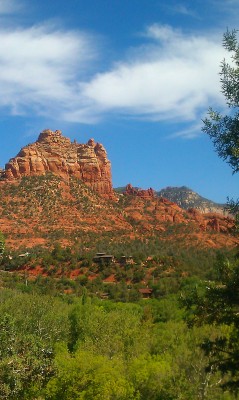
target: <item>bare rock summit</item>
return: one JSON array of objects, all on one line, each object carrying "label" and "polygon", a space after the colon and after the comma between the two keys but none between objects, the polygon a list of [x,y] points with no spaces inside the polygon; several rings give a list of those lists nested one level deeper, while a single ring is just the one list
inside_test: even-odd
[{"label": "bare rock summit", "polygon": [[44,175],[49,172],[60,176],[66,179],[72,176],[82,181],[99,194],[107,198],[114,198],[114,194],[112,186],[111,168],[111,164],[107,157],[106,151],[102,145],[94,141],[94,139],[90,139],[87,144],[80,144],[75,141],[72,143],[70,139],[63,136],[61,131],[57,130],[54,132],[48,129],[41,132],[36,142],[23,147],[17,155],[17,156],[9,160],[2,175],[7,180],[12,180],[19,179],[24,176],[37,176]]}]

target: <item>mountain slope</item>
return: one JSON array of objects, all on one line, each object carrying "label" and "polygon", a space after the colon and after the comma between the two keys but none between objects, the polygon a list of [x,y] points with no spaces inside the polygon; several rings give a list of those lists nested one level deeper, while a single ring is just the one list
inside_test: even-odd
[{"label": "mountain slope", "polygon": [[[96,145],[92,139],[85,145],[73,144],[58,131],[54,132],[47,130],[40,135],[38,142],[23,148],[15,158],[11,159],[2,173],[0,183],[0,229],[6,236],[7,245],[14,248],[34,246],[38,244],[50,247],[56,240],[65,245],[88,243],[90,246],[103,238],[108,242],[135,239],[146,240],[153,237],[157,241],[172,243],[175,242],[179,246],[217,247],[234,246],[239,241],[229,233],[234,223],[232,219],[221,215],[207,214],[203,215],[195,210],[186,211],[174,203],[166,199],[158,197],[152,189],[144,190],[134,188],[131,184],[127,186],[124,194],[113,194],[111,176],[108,169],[110,164],[102,145]],[[73,168],[69,150],[78,155]]]},{"label": "mountain slope", "polygon": [[24,177],[20,180],[12,182],[6,181],[0,182],[0,230],[5,234],[8,246],[16,248],[22,246],[32,246],[39,244],[50,246],[54,241],[58,241],[65,245],[69,245],[76,242],[83,243],[91,237],[91,241],[96,241],[104,237],[110,240],[121,241],[125,238],[140,238],[155,237],[159,240],[184,242],[184,246],[193,245],[204,247],[215,247],[232,246],[236,244],[236,239],[228,233],[233,225],[233,220],[221,216],[203,215],[196,211],[188,212],[167,200],[155,197],[150,199],[134,195],[120,195],[118,201],[104,199],[84,184],[73,177],[66,181],[61,177],[49,173],[43,176]]},{"label": "mountain slope", "polygon": [[157,195],[161,197],[166,198],[171,201],[177,204],[182,208],[186,210],[190,208],[194,208],[198,210],[203,213],[208,213],[210,212],[223,214],[225,213],[224,209],[225,205],[216,203],[201,196],[186,186],[180,187],[167,187],[157,192]]}]

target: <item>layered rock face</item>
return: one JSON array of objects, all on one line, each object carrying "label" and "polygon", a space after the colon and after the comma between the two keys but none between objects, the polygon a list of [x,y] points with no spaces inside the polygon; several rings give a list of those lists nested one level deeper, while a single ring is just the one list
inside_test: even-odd
[{"label": "layered rock face", "polygon": [[93,190],[107,198],[115,198],[112,187],[111,168],[110,160],[108,160],[106,151],[102,145],[90,139],[87,144],[80,144],[75,141],[72,143],[69,138],[64,137],[59,129],[54,132],[50,130],[44,130],[39,136],[38,140],[34,143],[22,148],[20,152],[5,165],[4,178],[8,180],[18,179],[24,176],[45,175],[48,171],[67,179],[71,176],[75,177],[83,181],[86,185],[90,186]]}]

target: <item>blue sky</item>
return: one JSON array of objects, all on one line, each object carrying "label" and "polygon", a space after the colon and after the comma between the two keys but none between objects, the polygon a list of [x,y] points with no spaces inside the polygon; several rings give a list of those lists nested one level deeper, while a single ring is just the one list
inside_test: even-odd
[{"label": "blue sky", "polygon": [[91,137],[104,144],[112,164],[113,186],[117,187],[130,183],[143,188],[152,187],[157,190],[167,186],[186,186],[215,201],[225,202],[227,197],[238,198],[238,176],[232,174],[230,167],[217,156],[208,137],[201,132],[202,120],[210,106],[219,110],[226,110],[224,99],[220,92],[220,63],[226,55],[221,43],[223,34],[227,29],[238,29],[239,0],[181,0],[57,0],[0,0],[0,85],[1,89],[0,104],[0,163],[1,167],[25,145],[36,140],[40,132],[46,128],[62,130],[64,135],[83,144]]}]

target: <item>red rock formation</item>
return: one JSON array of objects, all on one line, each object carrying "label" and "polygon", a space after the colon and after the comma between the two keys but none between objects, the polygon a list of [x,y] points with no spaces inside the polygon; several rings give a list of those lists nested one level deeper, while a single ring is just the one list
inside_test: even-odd
[{"label": "red rock formation", "polygon": [[[112,188],[110,164],[104,147],[90,138],[87,144],[78,144],[63,136],[60,131],[53,132],[45,129],[40,135],[36,142],[25,147],[13,158],[7,163],[0,180],[0,197],[5,200],[0,205],[0,218],[1,230],[7,234],[9,244],[14,247],[22,245],[29,245],[29,231],[32,244],[44,244],[50,231],[64,231],[64,240],[72,241],[72,232],[76,232],[73,238],[79,238],[79,228],[83,236],[85,232],[92,232],[99,235],[103,231],[122,234],[132,239],[149,235],[160,238],[163,232],[163,241],[167,237],[166,233],[169,228],[168,237],[178,237],[182,235],[186,243],[195,244],[195,239],[200,244],[213,247],[234,246],[239,241],[229,234],[234,225],[233,219],[217,214],[202,214],[195,209],[185,210],[168,200],[155,195],[153,189],[143,190],[127,185],[125,193],[128,197],[127,201],[111,203],[95,195],[83,185],[79,185],[74,179],[71,183],[74,187],[74,194],[71,190],[69,177],[73,176],[83,182],[105,198],[115,199]],[[63,178],[58,180],[53,176],[48,179],[40,179],[42,186],[26,188],[20,178],[24,176],[45,175],[48,171]],[[85,197],[89,206],[85,207]],[[22,238],[20,242],[18,238],[20,234]]]},{"label": "red rock formation", "polygon": [[155,193],[153,189],[152,188],[146,189],[148,190],[139,189],[134,187],[130,184],[128,184],[124,193],[126,195],[131,195],[140,197],[146,199],[151,199],[155,197]]},{"label": "red rock formation", "polygon": [[42,175],[51,172],[64,178],[69,178],[69,176],[73,176],[81,180],[95,191],[107,198],[114,198],[111,175],[111,166],[110,162],[107,158],[107,154],[103,146],[99,143],[95,143],[93,139],[90,139],[87,144],[80,144],[75,141],[72,143],[69,138],[64,137],[59,129],[54,132],[50,130],[44,130],[39,136],[38,140],[34,143],[22,148],[20,152],[6,164],[4,174],[5,179],[9,180],[18,179],[23,176]]},{"label": "red rock formation", "polygon": [[229,232],[233,229],[234,225],[234,219],[228,216],[223,216],[222,214],[210,213],[201,214],[198,210],[192,208],[187,210],[187,212],[190,218],[191,219],[198,223],[201,229],[205,231],[208,230],[212,230],[216,232],[222,232],[220,233]]}]

